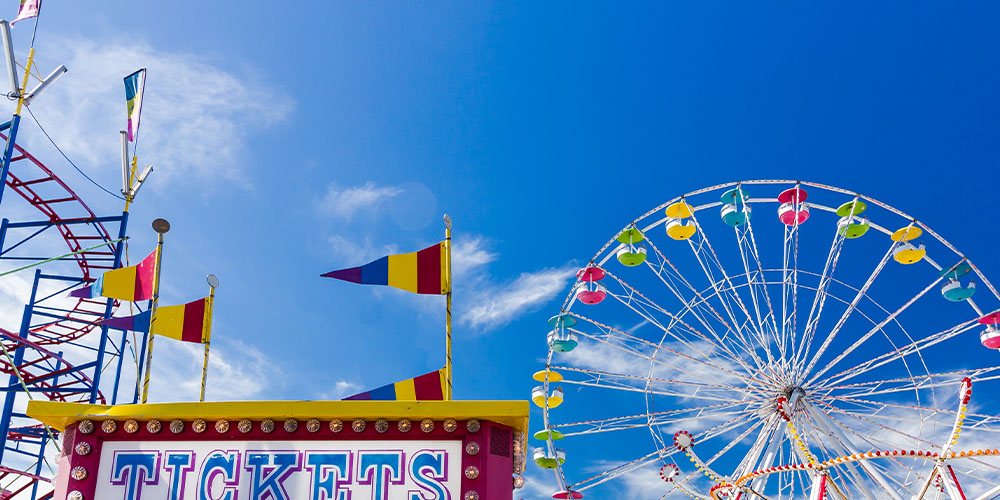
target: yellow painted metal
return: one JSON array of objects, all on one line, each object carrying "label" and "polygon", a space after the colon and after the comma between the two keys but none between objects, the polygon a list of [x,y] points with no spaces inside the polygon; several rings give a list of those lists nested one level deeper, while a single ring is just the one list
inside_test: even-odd
[{"label": "yellow painted metal", "polygon": [[[155,331],[157,316],[159,285],[161,273],[162,251],[164,240],[162,232],[158,232],[158,243],[156,249],[156,261],[154,269],[154,273],[153,296],[150,308],[150,332]],[[147,354],[145,362],[145,372],[142,385],[142,390],[141,403],[144,404],[148,401],[148,393],[154,342],[155,334],[149,333],[147,343]]]},{"label": "yellow painted metal", "polygon": [[921,248],[912,248],[898,251],[899,252],[894,253],[893,258],[898,262],[902,264],[912,264],[920,261],[926,254],[926,250]]},{"label": "yellow painted metal", "polygon": [[205,322],[207,325],[207,332],[202,333],[207,336],[204,343],[204,352],[203,369],[201,383],[200,402],[204,402],[205,398],[205,392],[207,376],[207,370],[209,359],[211,327],[214,304],[214,299],[215,287],[210,285],[210,297],[207,304],[207,310],[205,313]]},{"label": "yellow painted metal", "polygon": [[907,242],[916,239],[922,235],[922,231],[919,227],[913,226],[908,226],[895,231],[891,236],[892,241],[901,242]]},{"label": "yellow painted metal", "polygon": [[534,397],[532,401],[539,407],[544,408],[546,407],[546,402],[548,408],[555,408],[561,405],[563,401],[563,397],[554,394],[546,398],[544,396]]},{"label": "yellow painted metal", "polygon": [[[131,167],[127,182],[127,191],[131,191],[137,172],[137,157],[133,156],[132,158]],[[126,193],[125,196],[126,203],[123,211],[128,213],[130,206],[131,202],[133,198],[132,196]]]},{"label": "yellow painted metal", "polygon": [[23,106],[25,94],[33,61],[34,51],[33,46],[29,51],[29,55],[25,67],[25,71],[22,85],[20,91],[18,92],[19,96],[14,115],[20,115],[22,106]]},{"label": "yellow painted metal", "polygon": [[553,370],[541,370],[533,374],[533,378],[535,381],[544,382],[547,374],[548,374],[548,382],[558,382],[563,380],[562,374]]},{"label": "yellow painted metal", "polygon": [[163,403],[130,405],[97,405],[36,400],[29,402],[27,415],[61,431],[79,420],[100,420],[109,419],[120,421],[131,419],[187,420],[201,418],[210,421],[220,419],[238,420],[244,418],[254,420],[268,418],[277,420],[290,418],[301,419],[315,418],[322,419],[338,418],[344,420],[358,418],[371,419],[384,418],[389,420],[404,418],[416,421],[426,418],[441,420],[448,418],[463,420],[472,418],[491,421],[510,426],[521,432],[528,433],[529,401],[268,401]]},{"label": "yellow painted metal", "polygon": [[667,228],[667,232],[668,236],[676,240],[686,240],[695,234],[697,229],[694,224],[690,224],[686,225],[675,225]]},{"label": "yellow painted metal", "polygon": [[692,207],[685,202],[681,201],[670,205],[666,208],[665,212],[668,217],[675,218],[684,218],[691,217],[693,212]]},{"label": "yellow painted metal", "polygon": [[451,233],[451,221],[448,217],[446,220],[446,237],[445,246],[447,250],[446,275],[446,284],[447,288],[446,299],[446,362],[445,377],[446,381],[445,388],[444,400],[451,401],[453,389],[452,366],[452,288],[451,284],[452,278]]}]

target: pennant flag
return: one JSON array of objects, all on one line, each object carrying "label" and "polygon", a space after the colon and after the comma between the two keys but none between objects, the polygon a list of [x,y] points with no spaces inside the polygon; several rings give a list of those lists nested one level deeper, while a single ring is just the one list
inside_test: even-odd
[{"label": "pennant flag", "polygon": [[41,0],[20,0],[20,5],[17,17],[11,23],[13,26],[16,22],[35,17],[37,17],[39,12]]},{"label": "pennant flag", "polygon": [[122,330],[140,332],[148,332],[150,324],[150,312],[148,310],[139,314],[126,317],[110,318],[100,322],[101,325],[105,325],[111,328]]},{"label": "pennant flag", "polygon": [[152,299],[156,251],[155,250],[144,259],[138,265],[125,267],[106,272],[89,286],[74,290],[70,293],[70,297],[87,298],[105,297],[135,302]]},{"label": "pennant flag", "polygon": [[146,71],[145,67],[124,78],[126,93],[128,116],[128,126],[127,135],[128,141],[133,142],[138,132]]},{"label": "pennant flag", "polygon": [[206,297],[182,305],[158,307],[156,311],[156,315],[152,324],[152,334],[171,338],[187,342],[205,343],[210,341],[213,297]]},{"label": "pennant flag", "polygon": [[446,272],[447,245],[445,241],[417,252],[387,256],[359,267],[332,271],[321,275],[322,276],[360,284],[385,285],[420,294],[445,294],[449,292]]},{"label": "pennant flag", "polygon": [[369,391],[344,398],[344,400],[402,401],[443,400],[445,391],[445,370],[442,369],[413,378],[380,387]]}]

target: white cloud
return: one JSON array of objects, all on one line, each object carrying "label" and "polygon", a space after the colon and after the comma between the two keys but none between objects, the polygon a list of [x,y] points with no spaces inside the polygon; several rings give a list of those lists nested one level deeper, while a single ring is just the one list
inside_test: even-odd
[{"label": "white cloud", "polygon": [[358,383],[345,380],[337,380],[329,391],[325,392],[320,395],[320,399],[327,400],[339,400],[352,395],[356,394],[360,391],[362,386]]},{"label": "white cloud", "polygon": [[338,261],[342,261],[343,267],[351,267],[363,264],[375,259],[391,254],[399,252],[397,245],[375,245],[372,241],[371,237],[367,236],[363,239],[355,238],[347,238],[339,235],[335,235],[328,238],[332,255],[336,257]]},{"label": "white cloud", "polygon": [[[206,401],[250,400],[264,398],[279,398],[283,371],[267,356],[255,346],[227,338],[213,343],[211,347],[206,388]],[[151,402],[197,401],[199,397],[204,350],[202,345],[159,339],[155,344],[152,379],[149,398]]]},{"label": "white cloud", "polygon": [[396,196],[403,192],[402,188],[387,186],[380,187],[369,181],[360,186],[341,189],[333,183],[328,186],[326,195],[318,203],[320,210],[326,215],[342,219],[349,220],[359,211],[372,211],[383,205],[387,200]]},{"label": "white cloud", "polygon": [[570,264],[555,268],[549,268],[523,273],[511,281],[499,282],[485,269],[498,255],[486,251],[483,238],[457,241],[454,248],[454,287],[459,301],[464,303],[454,309],[461,311],[458,316],[459,322],[481,332],[499,328],[527,312],[531,312],[549,301],[567,288],[569,278],[577,271],[577,266]]},{"label": "white cloud", "polygon": [[452,273],[456,280],[462,280],[473,275],[473,273],[496,259],[497,255],[489,252],[484,247],[485,243],[482,237],[477,237],[473,239],[463,239],[455,240],[452,249]]},{"label": "white cloud", "polygon": [[[294,101],[278,87],[253,75],[238,75],[220,68],[215,62],[200,55],[165,52],[136,40],[103,42],[87,39],[50,37],[40,52],[48,56],[40,61],[39,71],[45,73],[62,62],[70,71],[34,102],[31,110],[60,147],[86,171],[111,188],[119,187],[117,167],[120,149],[118,132],[127,125],[122,78],[141,67],[148,69],[138,146],[140,162],[155,164],[154,186],[163,186],[174,180],[204,181],[227,180],[247,186],[251,184],[244,168],[247,142],[254,133],[286,118],[294,109]],[[37,134],[24,134],[32,147],[48,143]]]}]

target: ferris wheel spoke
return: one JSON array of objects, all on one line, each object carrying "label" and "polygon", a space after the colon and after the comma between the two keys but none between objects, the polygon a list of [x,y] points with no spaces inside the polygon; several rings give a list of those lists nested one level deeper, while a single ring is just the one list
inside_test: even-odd
[{"label": "ferris wheel spoke", "polygon": [[884,354],[875,357],[857,366],[851,367],[831,377],[828,383],[836,385],[911,355],[920,355],[921,351],[957,336],[977,326],[977,321],[972,319],[931,335],[922,339],[918,339]]},{"label": "ferris wheel spoke", "polygon": [[690,393],[683,393],[667,390],[656,390],[624,385],[611,386],[606,383],[599,383],[591,381],[568,380],[564,378],[563,383],[581,386],[616,390],[626,392],[646,393],[654,395],[682,398],[698,399],[707,401],[733,403],[739,403],[744,400],[729,397],[706,394],[705,391]]},{"label": "ferris wheel spoke", "polygon": [[[685,298],[676,287],[670,285],[664,276],[664,269],[662,263],[658,270],[651,262],[647,261],[647,265],[654,274],[672,293],[684,306],[680,312],[675,315],[680,319],[687,313],[693,315],[700,324],[709,332],[719,345],[730,351],[729,347],[710,324],[706,317],[702,316],[699,312],[700,307],[708,308],[706,312],[712,314],[720,323],[726,327],[727,332],[732,332],[743,341],[748,352],[759,370],[765,364],[756,354],[756,353],[742,337],[733,332],[733,328],[723,317],[720,313],[713,308],[706,298],[685,279],[684,283],[695,296],[690,299]],[[647,237],[648,242],[654,253],[661,261],[670,265],[675,274],[679,275],[675,267],[663,254],[651,239]],[[734,359],[743,359],[739,356],[730,352]],[[752,371],[749,366],[744,366],[748,371]]]},{"label": "ferris wheel spoke", "polygon": [[794,369],[799,370],[806,359],[806,354],[810,351],[815,334],[828,294],[829,287],[834,281],[832,277],[843,249],[845,238],[836,231],[823,269],[819,276],[819,280],[799,345],[793,356],[793,363]]},{"label": "ferris wheel spoke", "polygon": [[[715,297],[719,302],[729,318],[735,335],[746,348],[748,353],[752,353],[756,358],[758,349],[764,348],[768,361],[761,360],[761,365],[766,365],[773,362],[773,357],[767,348],[767,343],[754,327],[752,318],[740,301],[738,301],[746,319],[745,324],[737,320],[732,307],[723,290],[734,291],[734,296],[738,299],[729,277],[723,273],[723,277],[717,280],[701,258],[699,251],[695,249],[694,243],[689,241],[690,245],[696,256],[711,285],[713,292],[709,297]],[[752,342],[745,336],[744,331],[757,342]],[[722,282],[729,283],[729,287],[719,287]],[[747,323],[750,327],[746,328]]]},{"label": "ferris wheel spoke", "polygon": [[[701,366],[714,369],[746,382],[752,380],[749,376],[732,370],[714,362],[716,358],[707,357],[703,360],[677,351],[669,348],[659,346],[643,339],[630,335],[615,328],[584,316],[574,315],[579,318],[589,322],[608,332],[605,336],[598,336],[572,328],[573,333],[620,350],[638,358],[665,367],[674,368],[674,366],[655,356],[657,352],[662,351],[675,354]],[[626,340],[653,350],[651,354],[629,347],[621,342],[612,342],[613,339],[622,341]]]},{"label": "ferris wheel spoke", "polygon": [[741,405],[745,406],[746,402],[727,402],[707,405],[687,407],[674,410],[667,410],[659,412],[649,412],[632,415],[613,417],[583,421],[554,424],[550,427],[554,429],[563,429],[564,435],[579,434],[584,434],[591,429],[601,430],[628,426],[630,428],[641,422],[643,427],[648,425],[649,421],[664,422],[668,419],[687,414],[706,415],[715,415],[717,411],[728,410]]},{"label": "ferris wheel spoke", "polygon": [[924,296],[927,292],[937,287],[942,279],[939,277],[878,324],[873,327],[866,333],[853,343],[843,352],[837,356],[824,367],[814,374],[811,380],[806,384],[811,384],[870,339],[873,336],[891,322],[895,321],[899,314],[905,311],[918,300]]},{"label": "ferris wheel spoke", "polygon": [[[916,424],[932,426],[946,431],[951,429],[954,423],[955,410],[912,406],[890,403],[864,402],[870,410],[862,413],[825,404],[830,413],[834,413],[857,419],[867,424],[876,426],[899,434],[909,439],[923,439],[885,425],[883,421],[890,421],[908,424]],[[1000,424],[1000,418],[995,416],[971,413],[966,413],[965,429],[973,429],[978,432],[1000,433],[1000,425],[990,429],[990,424]],[[896,413],[883,411],[887,408],[911,412],[915,411],[920,412],[921,417],[908,417]],[[939,447],[939,443],[925,442],[935,447]]]},{"label": "ferris wheel spoke", "polygon": [[[915,390],[927,390],[942,387],[954,388],[957,380],[949,380],[938,382],[928,382],[918,383],[913,379],[913,384],[875,390],[873,387],[870,391],[846,394],[841,397],[850,398],[856,398],[898,393],[901,392],[911,392]],[[984,381],[1000,379],[1000,375],[995,375],[980,378],[976,381]]]},{"label": "ferris wheel spoke", "polygon": [[806,367],[802,372],[802,376],[807,376],[821,358],[823,354],[830,345],[851,314],[856,308],[861,299],[865,296],[867,292],[890,258],[896,245],[891,245],[889,249],[864,284],[858,291],[856,295],[825,339]]},{"label": "ferris wheel spoke", "polygon": [[[785,359],[785,343],[783,335],[784,331],[779,331],[776,320],[776,314],[769,295],[764,274],[752,226],[751,218],[747,217],[745,226],[736,226],[734,229],[747,281],[749,294],[753,303],[756,320],[762,333],[768,329],[778,348],[782,358]],[[757,295],[761,295],[767,307],[767,311],[763,319],[761,316],[760,300]],[[751,274],[750,262],[751,258],[756,267],[755,273]],[[745,227],[741,232],[740,227]]]},{"label": "ferris wheel spoke", "polygon": [[[720,303],[726,305],[733,324],[737,324],[732,307],[727,305],[731,299],[747,319],[747,323],[753,327],[746,329],[753,335],[757,342],[756,349],[763,349],[770,363],[774,363],[774,357],[770,348],[771,342],[767,340],[764,324],[759,315],[759,308],[755,306],[754,314],[751,314],[737,290],[738,286],[733,283],[733,278],[726,270],[710,242],[707,235],[701,232],[702,247],[707,247],[708,251],[704,252],[707,262],[702,260],[699,252],[695,255],[709,280],[712,284]],[[710,269],[713,265],[722,277],[715,281]],[[723,295],[722,291],[731,292]],[[750,295],[754,293],[751,286]],[[696,216],[692,215],[693,219],[697,220]]]},{"label": "ferris wheel spoke", "polygon": [[670,452],[662,452],[658,450],[641,457],[617,466],[613,468],[576,483],[567,485],[567,489],[580,492],[586,491],[588,489],[606,482],[617,478],[634,470],[640,469],[648,465],[661,459],[661,457],[672,455]]},{"label": "ferris wheel spoke", "polygon": [[[623,280],[607,270],[605,274],[613,279],[627,291],[625,296],[608,292],[609,295],[644,319],[658,328],[665,334],[679,342],[692,351],[709,360],[715,358],[692,344],[690,340],[679,335],[676,325],[680,324],[696,338],[709,344],[714,352],[721,354],[729,360],[741,366],[749,373],[756,371],[748,365],[745,360],[726,346],[723,342],[714,340],[682,320],[679,316],[673,314],[647,298],[642,293]],[[663,325],[660,321],[647,311],[645,307],[649,307],[666,316],[669,321],[668,325]],[[660,347],[650,342],[656,349]],[[639,300],[634,299],[639,296]]]},{"label": "ferris wheel spoke", "polygon": [[825,391],[862,389],[874,387],[878,387],[882,385],[918,380],[930,381],[936,378],[946,377],[953,382],[961,380],[959,377],[968,377],[976,381],[980,375],[994,372],[1000,370],[1000,365],[990,367],[974,368],[962,370],[956,370],[897,378],[871,381],[840,385],[825,385],[821,387]]},{"label": "ferris wheel spoke", "polygon": [[[632,382],[641,382],[642,387],[656,387],[655,384],[678,385],[693,388],[693,390],[716,390],[742,394],[744,399],[738,399],[743,402],[747,396],[760,394],[761,391],[749,388],[717,383],[709,383],[705,381],[693,381],[616,373],[607,371],[589,369],[567,366],[553,366],[553,370],[564,372],[574,372],[586,375],[596,380],[619,379]],[[678,393],[686,397],[690,397],[690,393]]]},{"label": "ferris wheel spoke", "polygon": [[[722,457],[745,438],[765,424],[766,420],[760,420],[750,426],[733,439],[726,445],[721,448],[713,455],[709,459],[705,460],[705,465],[711,465]],[[753,460],[758,460],[759,456],[751,458]],[[728,478],[734,481],[735,478]]]},{"label": "ferris wheel spoke", "polygon": [[[660,309],[649,301],[634,301],[632,295],[624,296],[608,292],[610,296],[654,326],[660,329],[665,334],[706,359],[714,359],[712,356],[695,346],[687,339],[677,334],[677,329],[673,328],[679,323],[701,340],[711,345],[713,351],[724,351],[728,359],[745,367],[748,371],[752,371],[747,364],[723,345],[717,343],[667,311]],[[647,311],[646,306],[653,306],[656,311],[665,314],[671,322],[666,325],[662,324],[657,318]],[[629,288],[632,292],[637,293],[634,289]],[[628,285],[623,283],[624,287]]]}]

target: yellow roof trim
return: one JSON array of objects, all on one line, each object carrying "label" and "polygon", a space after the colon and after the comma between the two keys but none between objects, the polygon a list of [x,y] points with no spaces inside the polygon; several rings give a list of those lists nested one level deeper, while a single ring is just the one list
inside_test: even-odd
[{"label": "yellow roof trim", "polygon": [[157,419],[164,420],[201,418],[209,421],[221,419],[237,420],[242,418],[257,419],[271,418],[275,420],[293,418],[305,420],[310,418],[351,420],[355,418],[374,419],[383,418],[391,420],[405,418],[416,420],[427,418],[441,420],[448,418],[463,420],[473,418],[492,421],[512,427],[518,431],[527,433],[530,402],[526,401],[262,401],[191,403],[170,403],[123,405],[100,405],[43,401],[29,401],[27,415],[61,431],[75,422],[86,419],[97,420]]}]

